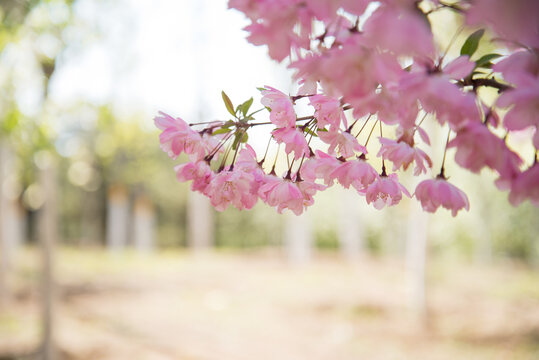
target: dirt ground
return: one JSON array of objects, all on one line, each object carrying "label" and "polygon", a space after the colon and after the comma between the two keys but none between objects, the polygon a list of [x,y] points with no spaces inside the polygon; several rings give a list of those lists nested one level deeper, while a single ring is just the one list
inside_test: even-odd
[{"label": "dirt ground", "polygon": [[[428,313],[424,322],[409,309],[405,270],[401,259],[365,258],[354,264],[344,261],[335,254],[318,254],[311,263],[300,266],[290,266],[278,252],[188,254],[176,252],[143,256],[130,253],[112,255],[102,251],[62,249],[57,255],[58,295],[55,323],[56,342],[62,359],[87,360],[123,359],[150,360],[172,359],[191,360],[335,360],[370,359],[378,360],[417,359],[439,360],[452,359],[539,359],[539,273],[509,264],[483,266],[432,260],[428,265]],[[10,280],[11,297],[0,310],[0,359],[29,359],[39,345],[40,329],[38,256],[33,249],[27,249],[17,259]]]}]

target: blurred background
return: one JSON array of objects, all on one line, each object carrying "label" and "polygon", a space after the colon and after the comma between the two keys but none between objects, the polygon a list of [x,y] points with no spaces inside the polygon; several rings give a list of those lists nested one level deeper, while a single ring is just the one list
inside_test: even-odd
[{"label": "blurred background", "polygon": [[[226,112],[219,93],[224,89],[236,104],[257,95],[256,87],[267,85],[292,92],[289,70],[268,60],[265,49],[247,44],[242,28],[247,24],[242,14],[227,10],[226,0],[173,1],[169,0],[0,0],[0,359],[539,359],[539,211],[528,203],[514,209],[493,184],[494,174],[470,175],[448,165],[453,180],[470,196],[471,210],[453,219],[447,211],[426,215],[411,201],[383,211],[372,210],[358,194],[335,188],[319,194],[315,205],[299,218],[258,204],[252,211],[215,213],[206,200],[176,181],[172,161],[159,149],[158,134],[151,119],[161,110],[191,122],[221,119]],[[446,13],[439,23],[453,29],[458,20]],[[254,133],[255,148],[264,148],[267,139]],[[418,181],[404,174],[409,190]]]}]

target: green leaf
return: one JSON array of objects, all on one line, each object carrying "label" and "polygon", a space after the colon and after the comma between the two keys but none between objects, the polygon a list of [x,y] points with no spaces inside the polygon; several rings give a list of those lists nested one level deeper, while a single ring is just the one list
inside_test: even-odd
[{"label": "green leaf", "polygon": [[234,107],[230,99],[224,91],[222,91],[222,97],[226,107],[229,113],[235,117],[236,115],[234,109]]},{"label": "green leaf", "polygon": [[240,141],[242,142],[240,143],[246,143],[248,140],[248,136],[247,132],[244,132],[244,133]]},{"label": "green leaf", "polygon": [[232,129],[224,127],[221,128],[213,132],[212,135],[215,135],[227,133],[231,131],[232,131]]},{"label": "green leaf", "polygon": [[263,91],[268,90],[263,87],[258,87],[256,88],[260,91]]},{"label": "green leaf", "polygon": [[238,146],[240,143],[244,143],[248,141],[248,134],[243,130],[238,130],[234,135],[234,140],[232,146],[232,150],[236,150]]},{"label": "green leaf", "polygon": [[253,98],[251,97],[250,99],[246,101],[242,104],[240,106],[242,112],[244,117],[245,117],[251,106],[253,102]]},{"label": "green leaf", "polygon": [[234,140],[232,146],[232,150],[236,150],[238,145],[240,141],[241,133],[242,132],[238,131],[234,134]]},{"label": "green leaf", "polygon": [[483,56],[479,59],[476,62],[476,67],[485,67],[489,68],[493,65],[492,64],[490,61],[497,58],[501,56],[502,55],[498,54],[492,53],[493,54],[488,54]]},{"label": "green leaf", "polygon": [[480,29],[471,34],[466,40],[463,45],[460,51],[460,55],[467,55],[471,57],[474,54],[478,47],[480,39],[484,34],[484,29]]}]

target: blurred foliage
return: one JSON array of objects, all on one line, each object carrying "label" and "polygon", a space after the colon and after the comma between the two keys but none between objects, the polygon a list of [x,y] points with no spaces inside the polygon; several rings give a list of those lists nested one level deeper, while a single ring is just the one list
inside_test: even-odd
[{"label": "blurred foliage", "polygon": [[282,220],[279,214],[275,213],[274,209],[259,204],[251,211],[239,211],[234,208],[230,208],[223,212],[216,213],[216,222],[215,226],[216,246],[227,248],[249,248],[265,246],[274,246],[282,244]]},{"label": "blurred foliage", "polygon": [[338,236],[337,232],[335,228],[326,229],[320,230],[315,233],[315,241],[316,247],[321,249],[328,250],[333,250],[338,249],[339,245]]}]

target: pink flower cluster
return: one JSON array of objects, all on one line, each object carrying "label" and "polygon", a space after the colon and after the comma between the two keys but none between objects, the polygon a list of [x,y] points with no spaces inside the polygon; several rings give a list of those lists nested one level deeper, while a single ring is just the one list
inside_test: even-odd
[{"label": "pink flower cluster", "polygon": [[[312,204],[316,193],[337,183],[346,188],[353,188],[377,209],[397,204],[409,193],[399,181],[395,172],[413,168],[413,176],[428,174],[434,165],[428,153],[416,145],[416,139],[430,147],[430,137],[425,129],[440,126],[448,133],[439,174],[433,178],[421,181],[415,190],[415,196],[426,211],[433,212],[442,207],[450,210],[453,216],[470,206],[466,194],[448,182],[444,174],[447,149],[455,148],[455,163],[475,173],[487,167],[499,175],[496,183],[500,189],[509,190],[509,201],[516,205],[528,199],[539,205],[539,175],[537,163],[539,141],[539,2],[535,0],[465,0],[448,3],[435,0],[330,0],[229,0],[229,6],[242,12],[252,21],[245,29],[252,44],[267,46],[270,57],[278,61],[287,60],[301,88],[296,95],[291,96],[269,86],[262,89],[262,105],[269,110],[269,122],[257,122],[248,111],[253,99],[233,109],[229,99],[224,102],[234,119],[224,122],[213,122],[201,128],[163,114],[155,118],[156,126],[162,130],[160,137],[162,149],[174,158],[185,152],[190,161],[175,167],[179,181],[192,181],[192,189],[208,196],[216,209],[222,210],[231,205],[241,209],[251,209],[259,199],[281,212],[286,208],[298,214]],[[461,46],[460,56],[450,59],[448,49],[438,49],[431,27],[431,14],[442,9],[454,10],[464,24],[486,27],[489,31],[466,29],[470,34]],[[265,124],[272,125],[271,140],[280,145],[288,160],[288,168],[280,175],[246,143],[246,133],[251,127]],[[528,132],[534,154],[524,154],[511,148],[507,139],[516,132]],[[506,44],[509,55],[477,54],[480,43],[491,41]],[[375,129],[379,129],[377,160],[381,167],[381,174],[367,159],[367,146]],[[296,101],[305,99],[312,112],[312,116],[298,117],[295,110]],[[482,99],[482,88],[496,89],[500,95],[494,102]],[[392,163],[392,174],[386,174],[386,162]]]}]

